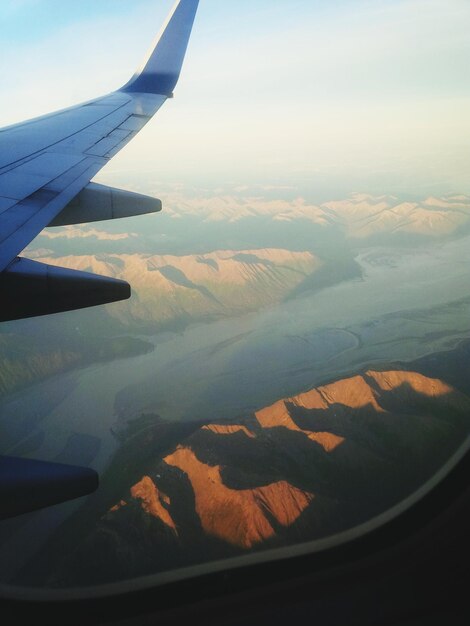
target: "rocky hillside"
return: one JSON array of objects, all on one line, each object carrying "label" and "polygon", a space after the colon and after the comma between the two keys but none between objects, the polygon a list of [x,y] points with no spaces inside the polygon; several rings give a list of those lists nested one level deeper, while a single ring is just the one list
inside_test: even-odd
[{"label": "rocky hillside", "polygon": [[163,199],[164,209],[160,214],[96,224],[64,227],[44,230],[25,252],[28,257],[110,254],[189,255],[210,253],[223,247],[230,250],[283,249],[294,251],[310,251],[324,258],[350,258],[356,248],[370,245],[415,246],[466,235],[470,232],[470,195],[449,195],[444,197],[404,198],[355,193],[346,198],[335,198],[319,204],[303,198],[297,190],[281,191],[230,189],[218,196],[192,190],[163,193],[156,189],[155,194]]},{"label": "rocky hillside", "polygon": [[98,362],[109,361],[116,359],[146,354],[154,349],[154,345],[136,338],[123,336],[109,337],[85,337],[73,332],[67,335],[58,333],[32,337],[24,334],[4,332],[0,334],[0,398],[57,374]]},{"label": "rocky hillside", "polygon": [[[398,502],[426,481],[449,457],[469,430],[470,397],[441,380],[413,371],[391,369],[382,371],[370,370],[277,402],[235,422],[215,421],[193,426],[188,435],[177,438],[178,425],[166,426],[145,416],[145,429],[138,436],[133,429],[109,474],[103,479],[100,508],[106,508],[98,521],[88,510],[88,531],[69,556],[63,561],[65,530],[56,539],[57,556],[53,584],[90,584],[151,573],[165,569],[331,535],[367,520]],[[76,519],[75,529],[87,527],[83,520]],[[127,481],[119,496],[115,487]]]},{"label": "rocky hillside", "polygon": [[310,289],[326,287],[329,281],[338,282],[358,273],[355,266],[334,268],[309,252],[298,253],[273,249],[239,252],[221,251],[203,255],[174,256],[142,255],[90,255],[59,257],[48,256],[49,250],[40,250],[33,256],[43,262],[124,279],[131,283],[134,295],[131,300],[106,306],[3,325],[0,335],[0,397],[56,374],[96,362],[144,354],[153,348],[152,344],[134,338],[123,336],[131,332],[155,333],[161,330],[178,330],[189,323],[232,316],[258,310],[281,301],[304,287]]},{"label": "rocky hillside", "polygon": [[133,286],[133,296],[130,301],[107,307],[107,313],[126,326],[145,326],[154,332],[163,326],[204,319],[230,316],[257,310],[280,301],[324,266],[324,262],[310,252],[292,252],[276,249],[267,250],[219,251],[202,255],[171,256],[167,255],[93,255],[52,258],[40,257],[43,262],[115,277],[126,280]]},{"label": "rocky hillside", "polygon": [[301,223],[309,223],[321,227],[324,233],[336,228],[346,238],[359,243],[376,236],[391,235],[397,240],[403,235],[420,236],[434,239],[456,233],[470,224],[470,197],[465,195],[450,195],[438,198],[432,196],[418,200],[405,200],[392,196],[375,196],[364,193],[353,193],[347,198],[337,199],[317,204],[309,202],[303,198],[270,200],[259,195],[253,196],[225,196],[221,198],[187,197],[181,194],[169,194],[165,202],[169,216],[179,219],[189,216],[198,216],[208,223],[228,222],[230,224],[261,218],[286,225],[294,222]]}]

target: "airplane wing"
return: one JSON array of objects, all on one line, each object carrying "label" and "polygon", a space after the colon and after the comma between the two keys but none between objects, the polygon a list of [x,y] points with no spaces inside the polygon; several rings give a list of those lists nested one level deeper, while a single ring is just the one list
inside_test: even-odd
[{"label": "airplane wing", "polygon": [[[107,96],[49,115],[0,130],[0,321],[5,321],[77,309],[130,298],[130,286],[123,281],[43,264],[18,256],[44,227],[108,219],[158,211],[162,208],[159,200],[89,182],[100,169],[140,131],[171,94],[179,78],[199,0],[178,0],[152,50],[142,67],[123,88]],[[92,469],[0,456],[0,520],[89,494],[98,487],[98,475]]]},{"label": "airplane wing", "polygon": [[142,66],[125,86],[114,93],[68,109],[0,130],[0,321],[16,319],[97,305],[130,297],[130,286],[123,281],[41,264],[18,256],[44,227],[115,218],[158,211],[162,208],[159,200],[89,183],[100,169],[139,132],[171,95],[179,77],[198,5],[198,0],[178,0],[150,54]]}]

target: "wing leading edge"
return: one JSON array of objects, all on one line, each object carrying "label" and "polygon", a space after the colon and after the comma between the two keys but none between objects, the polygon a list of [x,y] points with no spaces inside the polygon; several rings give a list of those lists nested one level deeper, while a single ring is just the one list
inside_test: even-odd
[{"label": "wing leading edge", "polygon": [[[106,193],[99,194],[90,182],[100,169],[140,131],[172,93],[180,74],[198,6],[199,0],[178,0],[150,54],[142,67],[123,88],[107,96],[46,116],[0,130],[0,295],[0,317],[2,321],[85,307],[129,297],[130,287],[122,281],[103,281],[103,291],[100,298],[97,288],[99,284],[92,275],[73,275],[69,272],[57,272],[49,267],[18,261],[18,256],[43,228],[55,224],[93,221],[103,214],[104,208],[94,205],[103,201]],[[111,209],[106,209],[107,219],[161,210],[159,201],[109,189]],[[49,279],[56,276],[53,298],[48,287]],[[82,295],[70,296],[74,286],[79,284]],[[73,214],[79,204],[81,216],[75,220]],[[93,282],[88,291],[84,286],[88,279]],[[115,211],[112,207],[119,199],[120,209]],[[57,290],[61,284],[64,290],[62,296]],[[50,298],[50,307],[44,300]],[[33,285],[30,290],[24,285]],[[19,267],[27,271],[18,272]],[[15,306],[17,299],[21,306]]]}]

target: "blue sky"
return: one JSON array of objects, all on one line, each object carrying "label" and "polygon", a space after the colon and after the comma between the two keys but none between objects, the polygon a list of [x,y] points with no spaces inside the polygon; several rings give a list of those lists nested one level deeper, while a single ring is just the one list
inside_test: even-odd
[{"label": "blue sky", "polygon": [[[187,61],[176,94],[144,132],[104,170],[100,179],[145,184],[145,180],[211,185],[222,183],[275,183],[296,185],[306,193],[362,191],[427,194],[449,191],[470,192],[470,42],[470,2],[464,0],[284,0],[201,0]],[[10,0],[0,4],[0,72],[3,96],[0,106],[0,125],[8,124],[104,94],[124,83],[140,62],[173,2],[169,0],[87,0],[74,2],[59,0]]]}]

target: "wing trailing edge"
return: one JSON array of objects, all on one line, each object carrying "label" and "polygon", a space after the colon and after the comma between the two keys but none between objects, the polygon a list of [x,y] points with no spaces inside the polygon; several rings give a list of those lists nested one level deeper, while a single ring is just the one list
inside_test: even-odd
[{"label": "wing trailing edge", "polygon": [[200,0],[179,0],[171,13],[145,61],[132,78],[121,90],[125,92],[149,93],[163,95],[171,97],[179,78],[189,41],[198,6]]}]

